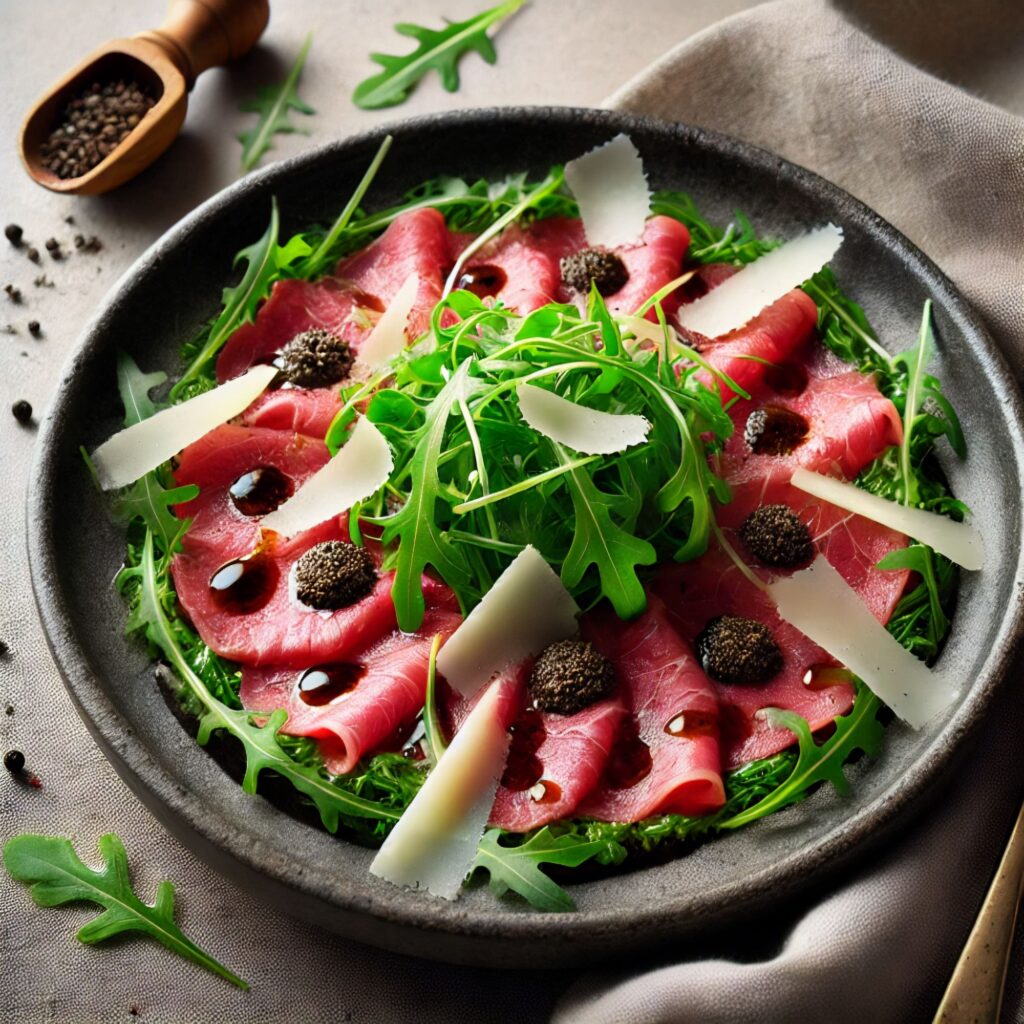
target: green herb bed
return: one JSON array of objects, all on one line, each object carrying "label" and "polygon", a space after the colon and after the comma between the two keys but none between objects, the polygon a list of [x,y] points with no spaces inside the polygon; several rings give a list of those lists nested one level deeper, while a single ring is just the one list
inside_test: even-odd
[{"label": "green herb bed", "polygon": [[[694,381],[699,355],[679,347],[633,353],[595,291],[584,316],[571,306],[548,306],[524,318],[490,308],[468,292],[453,292],[435,311],[431,334],[377,381],[344,389],[345,404],[326,439],[336,451],[358,404],[371,397],[367,413],[393,446],[396,468],[388,486],[352,515],[356,539],[363,524],[373,523],[390,545],[398,619],[403,628],[416,629],[424,614],[419,574],[429,564],[442,574],[467,610],[528,540],[538,545],[584,608],[606,595],[623,617],[643,609],[643,571],[658,561],[698,557],[713,527],[712,499],[728,497],[706,462],[732,428],[717,399]],[[204,745],[214,732],[236,738],[245,756],[244,790],[253,793],[264,770],[286,779],[317,812],[325,828],[365,843],[379,843],[415,795],[430,765],[390,753],[377,754],[348,776],[329,777],[313,741],[281,735],[285,710],[255,722],[239,702],[240,670],[208,649],[180,612],[168,569],[187,526],[170,509],[194,496],[195,488],[176,488],[167,465],[119,494],[114,511],[127,528],[127,558],[117,583],[130,609],[127,632],[143,634],[153,655],[171,666],[182,708],[199,721],[198,741]],[[854,705],[820,744],[798,714],[770,710],[774,724],[794,731],[796,747],[726,774],[726,806],[705,818],[663,815],[633,824],[564,820],[522,836],[487,830],[475,866],[499,895],[512,891],[540,910],[571,910],[572,899],[541,867],[625,866],[657,849],[698,842],[749,824],[805,798],[822,781],[848,791],[842,765],[856,753],[877,754],[884,737],[881,702],[860,685]],[[429,206],[442,210],[451,229],[479,234],[515,220],[578,214],[557,167],[539,184],[518,175],[499,183],[442,178],[425,182],[395,208],[368,214],[359,204],[386,150],[386,144],[335,225],[280,241],[276,205],[263,238],[237,254],[246,269],[238,285],[224,291],[222,312],[184,347],[185,370],[169,393],[175,402],[212,387],[215,356],[236,327],[252,318],[276,279],[321,276],[341,257],[365,245],[402,212]],[[828,269],[804,285],[818,306],[820,338],[834,353],[874,377],[904,418],[905,440],[866,469],[856,482],[874,493],[960,517],[967,509],[950,495],[932,453],[941,435],[963,456],[964,436],[938,382],[926,373],[931,335],[927,304],[918,343],[896,358],[882,350],[862,310],[844,295]],[[555,375],[572,385],[567,395],[616,412],[641,411],[655,422],[644,459],[627,450],[615,456],[577,457],[526,429],[502,400],[516,383]],[[916,583],[901,599],[887,628],[911,652],[932,661],[948,631],[957,580],[955,566],[929,548],[916,543],[887,557],[882,567],[914,569]],[[740,213],[725,229],[707,223],[687,194],[659,191],[651,210],[676,218],[691,231],[690,263],[748,263],[772,248]],[[163,374],[144,374],[124,355],[117,372],[128,424],[156,411],[149,392],[166,381]],[[458,366],[470,354],[478,359],[470,399],[460,398],[450,385]],[[499,446],[516,457],[498,464],[481,453]],[[459,314],[455,327],[441,326],[447,307]]]}]

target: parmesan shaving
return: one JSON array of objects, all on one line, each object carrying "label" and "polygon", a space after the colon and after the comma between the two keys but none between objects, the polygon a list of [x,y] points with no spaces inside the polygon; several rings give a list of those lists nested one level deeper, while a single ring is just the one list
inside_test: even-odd
[{"label": "parmesan shaving", "polygon": [[528,545],[505,570],[442,648],[437,659],[437,668],[451,686],[465,696],[470,697],[497,672],[541,651],[550,644],[576,634],[579,608],[556,574],[534,547]]},{"label": "parmesan shaving", "polygon": [[476,704],[371,863],[370,872],[396,885],[425,889],[434,895],[450,900],[456,899],[475,858],[480,838],[484,832],[507,756],[510,738],[499,717],[498,710],[502,680],[496,680]]},{"label": "parmesan shaving", "polygon": [[261,528],[289,537],[315,526],[350,509],[355,503],[372,495],[386,482],[393,468],[392,454],[385,438],[370,420],[361,418],[338,453],[309,479],[296,493],[261,521]]},{"label": "parmesan shaving", "polygon": [[984,548],[981,536],[974,527],[931,511],[905,506],[870,493],[851,483],[799,468],[794,472],[791,482],[793,486],[827,502],[905,534],[931,547],[967,570],[980,570],[984,562]]},{"label": "parmesan shaving", "polygon": [[171,406],[118,432],[97,448],[91,456],[102,488],[108,490],[127,486],[164,463],[190,444],[242,412],[266,389],[278,372],[272,365],[254,366],[243,375],[177,405]]},{"label": "parmesan shaving", "polygon": [[781,616],[853,672],[902,719],[918,730],[953,702],[958,693],[940,673],[933,671],[901,645],[874,616],[857,594],[827,560],[819,555],[808,568],[774,581],[767,588]]},{"label": "parmesan shaving", "polygon": [[548,438],[584,454],[613,454],[645,442],[651,424],[642,416],[631,414],[615,414],[587,408],[544,389],[527,384],[517,386],[517,396],[521,415],[528,425]]},{"label": "parmesan shaving", "polygon": [[650,192],[640,155],[633,143],[625,134],[619,134],[610,141],[567,163],[565,167],[565,179],[576,200],[588,245],[608,248],[636,244],[641,238],[650,209]]},{"label": "parmesan shaving", "polygon": [[704,296],[679,308],[677,319],[680,326],[710,338],[717,338],[743,326],[765,308],[808,279],[832,259],[842,242],[842,229],[829,223],[793,240],[770,252],[745,267]]},{"label": "parmesan shaving", "polygon": [[407,347],[408,343],[406,332],[409,316],[415,304],[419,288],[419,274],[413,273],[406,278],[384,312],[377,321],[369,335],[359,348],[357,356],[359,363],[372,370],[382,367]]}]

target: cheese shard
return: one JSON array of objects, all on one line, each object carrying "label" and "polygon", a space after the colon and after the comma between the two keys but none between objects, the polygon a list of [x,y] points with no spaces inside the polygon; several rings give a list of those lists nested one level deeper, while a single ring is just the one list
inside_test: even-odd
[{"label": "cheese shard", "polygon": [[680,326],[710,338],[717,338],[743,326],[765,308],[807,280],[833,258],[843,239],[842,229],[832,224],[827,224],[786,243],[749,264],[702,297],[679,308],[676,319]]},{"label": "cheese shard", "polygon": [[116,433],[93,452],[92,458],[102,489],[107,490],[127,486],[164,463],[190,444],[242,412],[267,388],[278,372],[274,366],[260,365],[251,368],[243,375],[177,405],[173,405]]},{"label": "cheese shard", "polygon": [[376,369],[384,365],[407,347],[409,342],[406,333],[408,319],[416,300],[419,287],[419,275],[413,272],[405,280],[359,349],[357,356],[359,363],[371,369]]},{"label": "cheese shard", "polygon": [[497,672],[540,652],[551,643],[575,635],[579,608],[556,574],[534,547],[528,545],[505,570],[441,649],[437,659],[437,668],[451,686],[466,697],[470,697]]},{"label": "cheese shard", "polygon": [[578,204],[588,246],[611,248],[639,243],[650,208],[650,191],[639,152],[627,135],[619,134],[608,142],[567,163],[565,167],[566,181]]},{"label": "cheese shard", "polygon": [[507,757],[510,738],[499,715],[499,699],[503,680],[497,679],[485,691],[371,863],[371,873],[397,885],[424,889],[449,901],[456,898],[476,856],[478,844],[486,826]]},{"label": "cheese shard", "polygon": [[370,420],[361,417],[338,453],[320,469],[290,498],[260,521],[261,528],[289,537],[315,526],[350,509],[355,503],[372,495],[386,482],[393,468],[393,458],[388,442]]},{"label": "cheese shard", "polygon": [[536,386],[523,384],[517,387],[517,396],[521,415],[528,425],[548,438],[584,454],[613,454],[645,442],[651,424],[642,416],[630,414],[616,414],[590,409]]},{"label": "cheese shard", "polygon": [[953,703],[958,693],[941,674],[930,669],[900,644],[873,615],[857,594],[827,560],[819,554],[808,568],[770,582],[767,589],[781,616],[853,672],[902,719],[916,730]]},{"label": "cheese shard", "polygon": [[910,507],[874,495],[850,483],[800,468],[794,472],[791,482],[793,486],[820,499],[905,534],[931,547],[967,570],[980,570],[984,563],[984,547],[981,536],[974,527],[931,511]]}]

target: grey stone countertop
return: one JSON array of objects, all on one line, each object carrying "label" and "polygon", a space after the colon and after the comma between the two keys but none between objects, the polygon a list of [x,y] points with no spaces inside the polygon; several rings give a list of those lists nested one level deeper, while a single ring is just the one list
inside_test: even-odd
[{"label": "grey stone countertop", "polygon": [[[297,118],[311,134],[278,136],[266,162],[394,118],[469,105],[552,103],[594,105],[676,42],[717,19],[750,5],[749,0],[641,0],[536,0],[501,29],[495,68],[472,54],[463,61],[461,91],[449,95],[432,75],[401,108],[374,112],[359,111],[348,100],[355,83],[373,71],[369,51],[405,52],[413,46],[390,28],[400,20],[435,26],[443,15],[463,19],[486,5],[473,0],[275,0],[269,27],[259,48],[236,66],[205,73],[192,93],[186,127],[167,155],[135,181],[105,197],[57,196],[34,185],[19,166],[15,143],[22,116],[40,92],[96,45],[158,25],[164,10],[160,0],[132,4],[110,0],[3,0],[0,41],[5,87],[0,96],[0,225],[17,222],[40,253],[39,267],[0,237],[0,285],[10,283],[23,293],[20,305],[0,294],[0,338],[0,566],[0,637],[9,649],[0,659],[0,749],[20,748],[43,785],[33,790],[0,772],[0,841],[23,830],[68,836],[88,863],[98,863],[97,839],[110,830],[124,838],[136,890],[149,900],[162,877],[177,883],[179,921],[189,935],[253,984],[244,994],[141,937],[89,948],[73,940],[74,932],[95,913],[92,908],[35,909],[24,888],[0,871],[0,1020],[15,1022],[255,1022],[543,1020],[569,976],[510,974],[447,968],[370,950],[274,914],[215,874],[166,834],[114,773],[92,741],[71,705],[46,649],[30,591],[25,551],[24,498],[36,433],[18,424],[8,410],[16,399],[27,399],[41,418],[76,337],[106,292],[139,254],[182,215],[238,177],[240,149],[234,135],[254,121],[237,107],[263,84],[280,81],[310,29],[315,37],[300,90],[317,115]],[[77,252],[72,237],[98,235],[102,252]],[[49,237],[59,239],[67,258],[55,262],[43,247]],[[38,339],[26,329],[32,319],[42,326]]]}]

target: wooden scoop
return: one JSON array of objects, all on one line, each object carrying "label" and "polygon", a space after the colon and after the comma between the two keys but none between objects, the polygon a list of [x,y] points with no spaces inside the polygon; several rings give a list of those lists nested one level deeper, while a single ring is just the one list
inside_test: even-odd
[{"label": "wooden scoop", "polygon": [[[256,43],[269,21],[269,0],[171,0],[163,26],[130,38],[116,39],[98,48],[52,87],[35,105],[23,123],[19,145],[22,162],[30,175],[38,184],[57,192],[92,195],[104,193],[135,177],[172,144],[185,118],[188,92],[201,72],[244,55]],[[117,79],[132,80],[157,100],[138,125],[99,163],[82,176],[62,179],[43,165],[41,150],[70,100],[97,82],[104,84]]]}]

